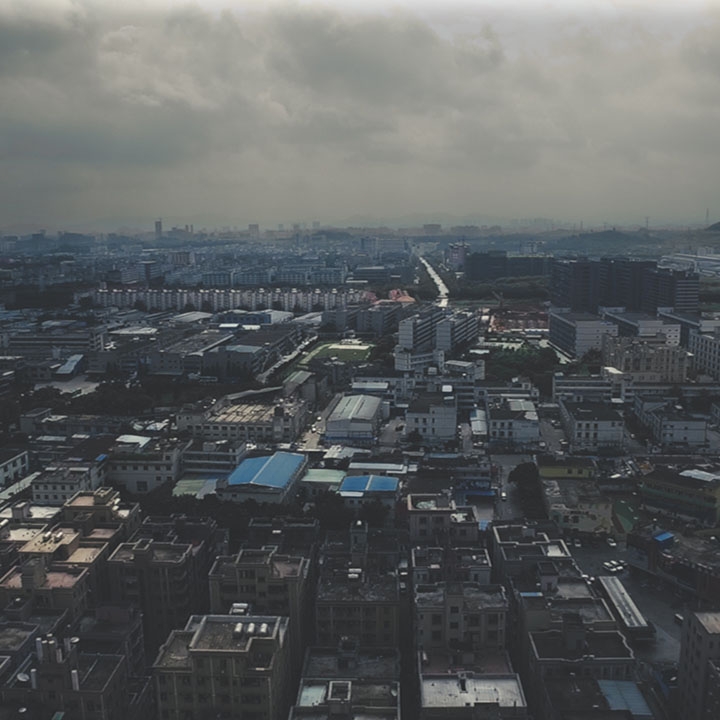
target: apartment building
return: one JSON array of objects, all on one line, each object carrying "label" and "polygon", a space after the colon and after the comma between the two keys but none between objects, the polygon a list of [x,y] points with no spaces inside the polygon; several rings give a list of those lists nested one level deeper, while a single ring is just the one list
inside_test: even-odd
[{"label": "apartment building", "polygon": [[471,652],[479,652],[483,650],[504,648],[506,643],[506,627],[509,605],[505,590],[501,585],[482,585],[471,582],[442,582],[433,584],[415,586],[414,594],[415,606],[415,622],[418,646],[427,650],[442,648],[462,647]]},{"label": "apartment building", "polygon": [[396,576],[386,573],[377,573],[358,567],[346,567],[325,573],[319,580],[315,603],[316,645],[336,645],[342,637],[348,636],[357,638],[360,647],[395,647],[399,641],[399,582]]},{"label": "apartment building", "polygon": [[602,345],[604,335],[618,336],[618,326],[595,315],[584,313],[573,313],[556,310],[549,313],[549,339],[550,343],[564,353],[575,358],[580,358],[591,349],[600,350]]},{"label": "apartment building", "polygon": [[717,700],[717,692],[712,682],[717,673],[716,668],[720,660],[720,612],[691,612],[686,614],[682,629],[678,677],[679,693],[678,716],[681,720],[712,720],[716,708],[710,703],[711,698]]},{"label": "apartment building", "polygon": [[421,544],[448,543],[460,546],[477,543],[479,536],[479,518],[474,506],[459,506],[447,494],[410,494],[407,498],[407,510],[409,521],[411,543]]},{"label": "apartment building", "polygon": [[405,438],[416,433],[423,443],[438,444],[454,440],[457,436],[457,404],[453,394],[440,392],[442,393],[425,393],[418,396],[415,400],[411,401],[406,412],[406,420],[404,432]]},{"label": "apartment building", "polygon": [[207,574],[203,575],[204,559],[197,555],[195,546],[190,543],[158,542],[151,539],[144,538],[119,545],[107,561],[109,584],[113,600],[135,604],[142,609],[146,646],[152,650],[166,638],[172,629],[183,625],[191,613],[204,610],[205,600],[203,591],[207,584]]},{"label": "apartment building", "polygon": [[184,720],[192,718],[225,716],[247,720],[286,720],[290,704],[294,677],[291,670],[289,620],[285,617],[257,615],[192,615],[181,630],[173,630],[161,648],[153,665],[158,715],[161,720]]},{"label": "apartment building", "polygon": [[192,445],[192,440],[160,439],[144,436],[126,434],[118,436],[109,454],[108,480],[133,494],[144,494],[152,491],[167,483],[174,484],[182,476],[184,452]]},{"label": "apartment building", "polygon": [[560,408],[562,421],[573,449],[591,448],[622,448],[624,444],[624,421],[619,412],[602,403],[577,403],[566,401],[560,401]]}]

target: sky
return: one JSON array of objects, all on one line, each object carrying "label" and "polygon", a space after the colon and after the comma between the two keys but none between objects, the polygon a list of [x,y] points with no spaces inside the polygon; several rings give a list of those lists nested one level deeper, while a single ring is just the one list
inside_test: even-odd
[{"label": "sky", "polygon": [[720,0],[413,0],[393,1],[161,0],[0,0],[0,233],[27,228],[109,230],[121,225],[149,228],[161,216],[165,224],[215,227],[319,221],[324,224],[493,221],[539,217],[592,224],[699,224],[720,219]]}]

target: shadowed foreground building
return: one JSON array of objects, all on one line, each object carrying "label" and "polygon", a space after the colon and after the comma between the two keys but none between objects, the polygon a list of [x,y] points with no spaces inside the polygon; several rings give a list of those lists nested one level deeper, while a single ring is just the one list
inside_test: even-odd
[{"label": "shadowed foreground building", "polygon": [[294,681],[290,668],[290,653],[287,618],[271,616],[195,615],[190,618],[184,630],[174,630],[161,648],[153,667],[158,707],[158,717],[164,720],[186,720],[190,718],[241,718],[245,720],[286,720]]}]

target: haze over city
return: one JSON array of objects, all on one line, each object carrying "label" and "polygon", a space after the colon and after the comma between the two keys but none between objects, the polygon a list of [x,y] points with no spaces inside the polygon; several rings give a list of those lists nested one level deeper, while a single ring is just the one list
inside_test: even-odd
[{"label": "haze over city", "polygon": [[238,0],[109,3],[80,0],[0,1],[0,159],[0,229],[11,232],[34,228],[104,230],[123,225],[148,227],[154,217],[172,217],[174,222],[213,226],[322,220],[327,223],[397,223],[448,218],[497,221],[515,217],[546,217],[587,224],[618,223],[703,223],[709,208],[712,221],[720,174],[716,156],[720,78],[720,4],[716,2],[489,2],[253,2]]}]

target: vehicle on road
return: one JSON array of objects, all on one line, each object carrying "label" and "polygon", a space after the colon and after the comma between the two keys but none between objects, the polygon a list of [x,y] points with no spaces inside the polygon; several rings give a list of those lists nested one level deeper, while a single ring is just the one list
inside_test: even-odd
[{"label": "vehicle on road", "polygon": [[580,539],[579,538],[575,538],[573,541],[573,544],[575,548],[582,548],[582,543]]},{"label": "vehicle on road", "polygon": [[505,491],[501,491],[500,496],[501,501],[507,501],[507,492]]},{"label": "vehicle on road", "polygon": [[607,537],[607,545],[612,548],[616,548],[617,547],[617,543],[615,539],[611,537]]},{"label": "vehicle on road", "polygon": [[602,566],[607,572],[612,573],[615,571],[615,566],[613,561],[607,561],[603,562]]}]

